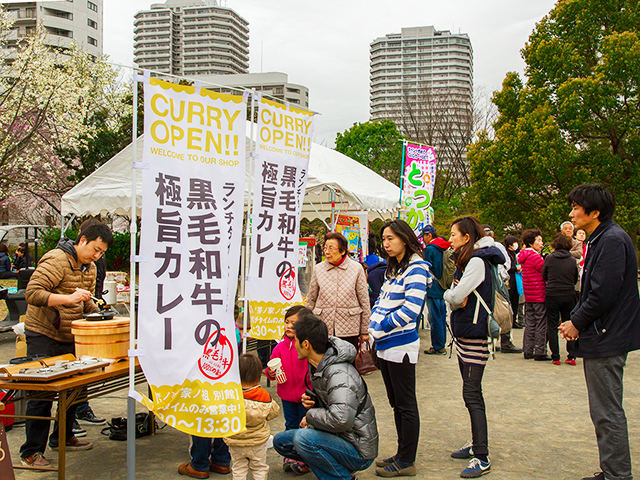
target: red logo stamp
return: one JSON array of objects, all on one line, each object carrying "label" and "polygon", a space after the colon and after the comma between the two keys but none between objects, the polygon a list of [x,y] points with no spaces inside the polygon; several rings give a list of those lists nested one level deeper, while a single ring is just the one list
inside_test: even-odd
[{"label": "red logo stamp", "polygon": [[296,292],[297,287],[296,274],[294,268],[290,268],[289,270],[284,272],[279,281],[279,290],[282,296],[287,300],[291,300],[294,296]]},{"label": "red logo stamp", "polygon": [[217,380],[223,377],[229,370],[233,361],[234,349],[224,332],[224,328],[211,334],[205,344],[204,352],[198,362],[199,369],[206,377],[213,380]]}]

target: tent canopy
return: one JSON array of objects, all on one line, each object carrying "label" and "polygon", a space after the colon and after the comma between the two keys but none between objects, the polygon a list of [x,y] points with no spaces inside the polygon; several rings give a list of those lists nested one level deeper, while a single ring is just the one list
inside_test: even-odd
[{"label": "tent canopy", "polygon": [[[397,209],[400,193],[397,187],[366,167],[352,159],[332,149],[313,143],[311,150],[310,164],[306,190],[307,195],[302,210],[302,218],[313,219],[318,217],[318,212],[323,219],[331,214],[331,189],[336,190],[336,211],[347,211],[362,210],[382,212],[392,212]],[[130,216],[131,208],[133,146],[131,143],[63,196],[61,208],[63,216],[74,214],[78,216],[112,214]],[[137,194],[138,216],[142,203],[142,175],[137,175]],[[137,161],[142,163],[143,145],[143,134],[137,141]]]}]

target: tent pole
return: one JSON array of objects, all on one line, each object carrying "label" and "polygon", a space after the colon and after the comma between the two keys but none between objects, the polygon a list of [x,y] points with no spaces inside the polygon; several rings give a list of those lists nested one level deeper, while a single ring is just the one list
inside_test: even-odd
[{"label": "tent pole", "polygon": [[[136,262],[132,260],[136,252],[137,218],[137,169],[132,167],[132,197],[130,235],[130,313],[130,336],[129,353],[135,349],[136,325],[135,295],[136,291]],[[135,400],[131,395],[135,388],[135,356],[129,354],[129,394],[127,398],[127,480],[135,480]],[[133,163],[137,162],[137,131],[138,89],[138,83],[134,70],[134,76],[132,84],[133,92],[132,132],[133,154]]]},{"label": "tent pole", "polygon": [[244,277],[243,283],[244,287],[243,296],[243,319],[242,352],[246,354],[247,344],[247,331],[249,311],[249,304],[246,286],[246,281],[249,275],[251,248],[252,210],[252,193],[254,173],[254,157],[255,147],[253,134],[254,130],[255,98],[256,91],[253,88],[250,95],[251,101],[251,108],[250,143],[249,166],[249,185],[248,192],[249,196],[247,206],[247,217],[245,237],[245,252],[244,269],[242,273]]}]

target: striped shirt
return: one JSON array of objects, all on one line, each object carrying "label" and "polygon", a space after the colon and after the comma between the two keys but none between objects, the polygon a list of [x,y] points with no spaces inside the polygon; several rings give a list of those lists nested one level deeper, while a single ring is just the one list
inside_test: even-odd
[{"label": "striped shirt", "polygon": [[[406,270],[395,277],[387,278],[381,290],[379,298],[373,308],[369,328],[369,333],[374,340],[377,351],[394,350],[401,363],[404,353],[410,354],[410,359],[415,356],[414,364],[417,360],[417,354],[419,347],[419,338],[416,330],[417,318],[425,300],[426,288],[431,284],[432,280],[428,267],[430,265],[414,253]],[[387,358],[383,352],[380,357],[392,361],[393,355]]]},{"label": "striped shirt", "polygon": [[456,338],[455,340],[457,356],[460,361],[464,364],[486,365],[490,354],[488,346],[488,341],[485,339],[474,339]]}]

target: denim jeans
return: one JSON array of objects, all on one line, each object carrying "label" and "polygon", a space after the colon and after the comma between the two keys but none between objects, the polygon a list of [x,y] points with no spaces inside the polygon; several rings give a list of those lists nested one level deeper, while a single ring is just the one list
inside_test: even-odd
[{"label": "denim jeans", "polygon": [[632,480],[631,462],[626,415],[623,408],[623,375],[627,354],[615,356],[599,358],[584,358],[584,371],[588,394],[590,414],[595,428],[600,460],[600,465],[606,480]]},{"label": "denim jeans", "polygon": [[222,438],[211,438],[191,436],[191,442],[190,451],[192,468],[200,472],[210,472],[209,458],[213,464],[223,467],[229,467],[231,462],[231,458],[228,447],[224,442]]},{"label": "denim jeans", "polygon": [[305,407],[301,403],[282,400],[282,407],[283,413],[285,420],[285,429],[288,430],[300,428],[300,423],[305,416],[307,411]]},{"label": "denim jeans", "polygon": [[330,433],[307,428],[302,428],[278,433],[274,438],[274,449],[283,457],[306,463],[319,480],[350,480],[353,472],[366,469],[373,463],[373,459],[369,460],[364,459],[353,445],[336,435]]},{"label": "denim jeans", "polygon": [[433,298],[427,297],[428,315],[429,322],[431,326],[431,331],[430,329],[432,347],[436,350],[440,350],[445,348],[447,335],[446,330],[446,308],[445,301],[441,298]]}]

